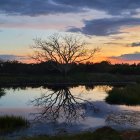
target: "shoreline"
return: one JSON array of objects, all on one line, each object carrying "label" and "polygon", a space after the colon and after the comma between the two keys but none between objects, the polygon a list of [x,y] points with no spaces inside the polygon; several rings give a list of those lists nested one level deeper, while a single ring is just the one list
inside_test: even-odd
[{"label": "shoreline", "polygon": [[63,82],[58,83],[52,82],[44,82],[40,83],[42,82],[36,83],[37,82],[33,83],[29,83],[25,82],[26,83],[7,83],[1,84],[0,82],[0,87],[20,87],[24,86],[22,87],[26,86],[24,87],[36,86],[34,87],[39,86],[37,87],[44,86],[50,86],[61,87],[65,86],[63,87],[72,86],[84,86],[88,85],[86,86],[91,85],[95,86],[98,85],[103,85],[118,86],[133,85],[138,84],[135,82],[67,82],[63,83]]},{"label": "shoreline", "polygon": [[60,75],[17,75],[0,75],[0,87],[5,86],[3,87],[10,86],[48,86],[67,86],[84,85],[108,85],[121,86],[129,84],[131,85],[135,84],[140,83],[140,75],[115,75],[108,73],[86,73],[88,74],[82,73],[78,73],[80,74],[69,75],[66,77],[64,77]]}]

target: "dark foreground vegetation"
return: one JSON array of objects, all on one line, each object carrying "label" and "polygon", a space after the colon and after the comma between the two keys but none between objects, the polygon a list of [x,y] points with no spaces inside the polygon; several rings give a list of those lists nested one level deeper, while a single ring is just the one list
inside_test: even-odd
[{"label": "dark foreground vegetation", "polygon": [[36,64],[28,64],[20,63],[16,61],[11,61],[13,62],[1,62],[0,65],[0,86],[13,85],[20,85],[18,86],[25,85],[39,84],[54,83],[54,84],[61,83],[75,83],[79,84],[83,83],[90,83],[99,82],[99,84],[103,82],[119,83],[124,82],[135,82],[140,83],[140,64],[135,64],[131,65],[125,64],[119,64],[113,65],[108,62],[105,61],[100,63],[91,63],[81,64],[83,63],[77,64],[76,63],[70,64],[71,68],[69,72],[68,71],[67,76],[65,76],[61,73],[55,69],[52,68],[50,63],[53,63],[51,62],[47,62]]},{"label": "dark foreground vegetation", "polygon": [[0,119],[0,134],[3,134],[11,132],[22,129],[23,128],[27,128],[29,125],[28,121],[25,119],[21,117],[9,116],[1,116]]},{"label": "dark foreground vegetation", "polygon": [[1,87],[14,86],[40,86],[49,84],[56,85],[61,85],[61,84],[65,85],[65,84],[69,86],[70,85],[76,84],[78,85],[97,84],[101,84],[122,85],[131,84],[140,83],[140,75],[115,75],[107,73],[79,73],[75,74],[69,75],[67,77],[63,77],[60,75],[54,75],[56,74],[50,75],[1,75],[0,78],[0,85]]},{"label": "dark foreground vegetation", "polygon": [[111,104],[119,104],[123,105],[121,104],[130,105],[140,105],[140,85],[138,84],[134,85],[129,85],[125,87],[115,87],[107,93],[109,94],[106,99],[106,103],[107,102]]},{"label": "dark foreground vegetation", "polygon": [[[114,64],[114,65],[107,61],[103,61],[99,63],[92,63],[88,62],[84,64],[85,63],[75,63],[69,64],[70,69],[68,73],[68,74],[79,73],[106,73],[115,74],[132,75],[140,75],[140,64],[131,64],[133,65],[125,64]],[[53,69],[52,64],[55,65],[56,62],[53,62],[49,61],[35,64],[29,64],[21,63],[17,61],[9,61],[5,62],[1,61],[0,64],[0,74],[21,74],[38,75],[55,74],[60,74],[58,70],[57,69]]]}]

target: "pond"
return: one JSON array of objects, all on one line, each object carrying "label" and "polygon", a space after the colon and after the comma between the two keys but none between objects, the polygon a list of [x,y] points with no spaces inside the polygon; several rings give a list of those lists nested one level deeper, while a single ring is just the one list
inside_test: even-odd
[{"label": "pond", "polygon": [[29,87],[7,88],[0,88],[3,90],[3,94],[0,94],[0,115],[11,115],[22,116],[26,118],[31,122],[31,126],[28,129],[11,134],[9,135],[16,136],[27,136],[48,134],[51,135],[65,133],[76,133],[84,131],[92,131],[98,128],[105,126],[109,126],[118,130],[134,129],[140,129],[140,106],[115,105],[111,105],[105,102],[105,98],[108,96],[107,92],[113,88],[113,86],[103,85],[97,85],[95,86],[91,85],[87,86],[83,86],[79,85],[80,86],[70,86],[72,87],[63,86]]}]

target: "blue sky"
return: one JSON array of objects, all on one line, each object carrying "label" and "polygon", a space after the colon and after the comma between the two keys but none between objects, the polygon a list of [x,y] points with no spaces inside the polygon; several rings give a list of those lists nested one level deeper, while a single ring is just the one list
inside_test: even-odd
[{"label": "blue sky", "polygon": [[74,0],[27,0],[0,0],[0,56],[9,58],[9,54],[14,59],[18,56],[27,56],[33,53],[29,46],[33,44],[33,39],[37,37],[45,39],[50,35],[57,32],[64,34],[68,34],[72,33],[77,34],[81,34],[91,43],[90,47],[101,47],[101,52],[97,56],[96,60],[109,60],[115,63],[122,62],[131,62],[131,63],[140,61],[140,0]]}]

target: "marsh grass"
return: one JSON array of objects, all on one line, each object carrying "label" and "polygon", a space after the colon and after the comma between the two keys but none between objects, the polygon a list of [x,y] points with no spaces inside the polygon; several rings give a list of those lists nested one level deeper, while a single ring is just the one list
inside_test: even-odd
[{"label": "marsh grass", "polygon": [[119,104],[124,105],[122,104],[129,105],[140,105],[140,85],[138,84],[136,85],[129,85],[125,87],[121,87],[121,88],[114,87],[112,90],[108,91],[108,95],[109,94],[106,99],[106,102],[110,104]]},{"label": "marsh grass", "polygon": [[29,126],[29,122],[25,119],[21,117],[11,116],[1,116],[0,119],[0,134],[7,133],[22,129],[23,128],[27,128]]}]

